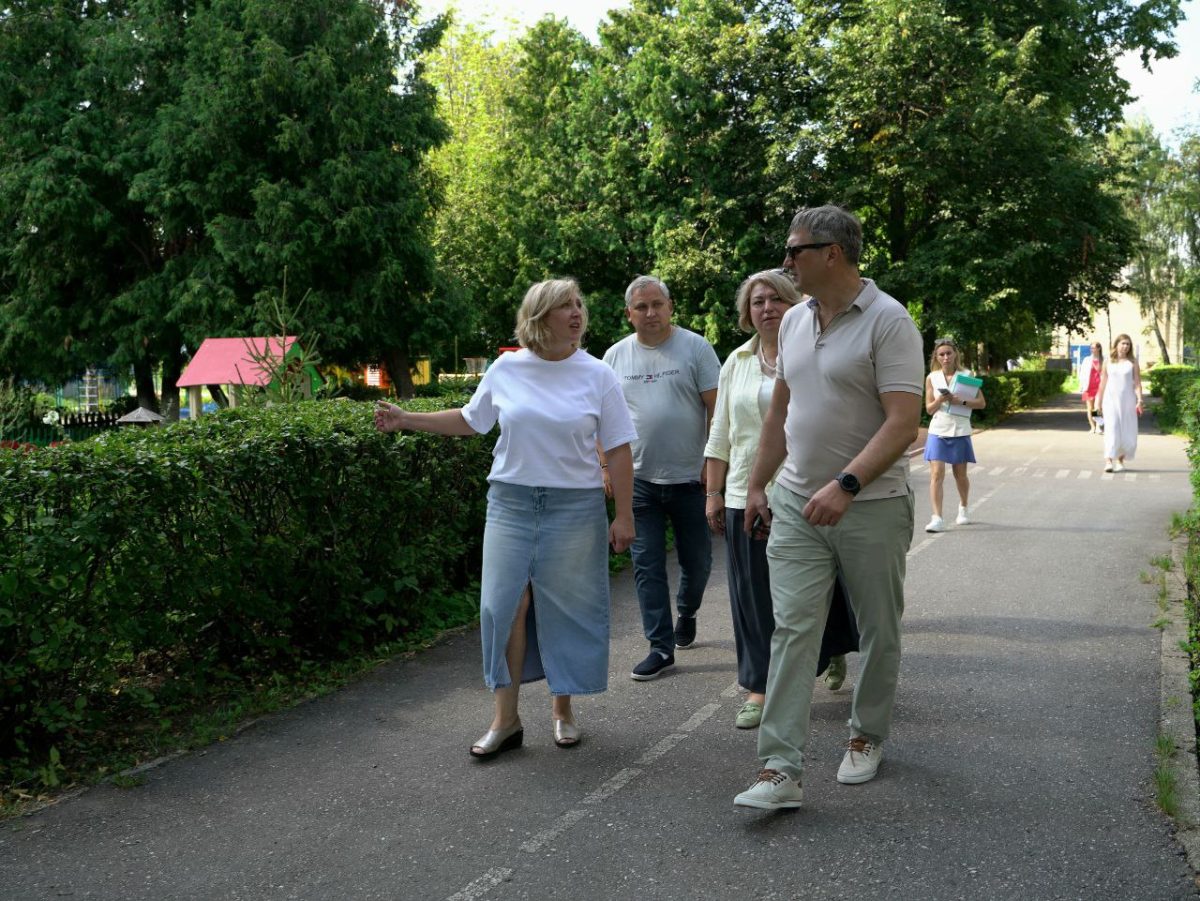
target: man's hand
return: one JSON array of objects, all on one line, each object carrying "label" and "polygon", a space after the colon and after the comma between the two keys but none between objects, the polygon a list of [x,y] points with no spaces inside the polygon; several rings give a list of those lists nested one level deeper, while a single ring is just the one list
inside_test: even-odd
[{"label": "man's hand", "polygon": [[754,536],[756,520],[761,520],[761,527],[763,531],[769,529],[772,519],[765,490],[751,488],[748,493],[744,518],[744,531]]},{"label": "man's hand", "polygon": [[834,526],[839,522],[853,501],[853,495],[844,491],[835,479],[814,494],[804,508],[802,514],[806,521],[815,526]]}]

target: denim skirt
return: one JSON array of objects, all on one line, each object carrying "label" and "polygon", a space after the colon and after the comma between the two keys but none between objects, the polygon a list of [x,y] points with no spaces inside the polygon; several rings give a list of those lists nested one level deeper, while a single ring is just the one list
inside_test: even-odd
[{"label": "denim skirt", "polygon": [[603,692],[607,689],[610,619],[608,559],[608,520],[603,489],[540,488],[496,482],[490,483],[483,549],[481,599],[481,630],[484,682],[491,690],[513,684],[505,653],[521,596],[529,586],[533,594],[526,621],[527,646],[519,681],[524,683],[546,678],[551,695],[582,695]]},{"label": "denim skirt", "polygon": [[953,465],[967,463],[976,463],[971,436],[949,437],[942,437],[928,434],[924,455],[924,461],[937,461]]}]

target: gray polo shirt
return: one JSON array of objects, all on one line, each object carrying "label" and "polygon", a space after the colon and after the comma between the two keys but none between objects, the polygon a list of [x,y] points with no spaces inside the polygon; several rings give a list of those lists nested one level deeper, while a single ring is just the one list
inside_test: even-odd
[{"label": "gray polo shirt", "polygon": [[658,484],[678,484],[697,481],[700,477],[707,434],[707,411],[700,394],[718,387],[720,363],[711,344],[699,334],[674,326],[668,339],[654,347],[646,347],[631,334],[608,349],[603,359],[617,374],[638,435],[632,443],[635,477]]},{"label": "gray polo shirt", "polygon": [[[852,304],[821,333],[815,300],[793,306],[783,317],[779,333],[778,377],[786,380],[791,394],[785,426],[787,458],[776,482],[807,498],[829,482],[859,454],[883,424],[885,417],[880,395],[887,392],[907,392],[922,397],[925,373],[922,339],[905,306],[880,290],[871,279],[863,279],[863,288]],[[888,470],[861,491],[855,500],[869,500],[908,495],[908,458],[902,455]]]}]

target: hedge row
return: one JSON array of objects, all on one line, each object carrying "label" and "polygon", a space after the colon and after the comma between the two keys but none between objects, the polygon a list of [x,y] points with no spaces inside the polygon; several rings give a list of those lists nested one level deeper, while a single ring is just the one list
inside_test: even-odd
[{"label": "hedge row", "polygon": [[[983,425],[995,423],[1019,409],[1031,407],[1050,397],[1062,392],[1064,383],[1069,373],[1062,371],[1034,370],[1018,370],[997,374],[986,374],[982,376],[982,390],[987,404],[985,408],[972,414],[975,425]],[[923,414],[923,421],[927,423],[929,416]]]},{"label": "hedge row", "polygon": [[[232,410],[177,427],[114,431],[89,442],[30,452],[0,451],[0,781],[15,781],[51,759],[69,764],[72,743],[118,717],[142,715],[215,693],[224,685],[295,670],[306,662],[355,655],[451,609],[460,620],[473,616],[491,438],[449,440],[420,435],[380,435],[373,430],[370,404],[328,400],[265,410]],[[416,408],[437,409],[436,401],[415,401]]]},{"label": "hedge row", "polygon": [[1184,415],[1188,392],[1200,377],[1200,370],[1195,367],[1176,365],[1155,366],[1142,376],[1149,384],[1149,393],[1163,400],[1156,410],[1157,425],[1164,431],[1176,431],[1184,426]]}]

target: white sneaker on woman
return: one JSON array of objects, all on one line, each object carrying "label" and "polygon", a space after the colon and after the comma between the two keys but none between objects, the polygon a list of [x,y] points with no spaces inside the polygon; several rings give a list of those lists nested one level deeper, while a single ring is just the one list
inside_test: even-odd
[{"label": "white sneaker on woman", "polygon": [[956,525],[967,525],[971,523],[968,515],[968,509],[965,505],[958,508],[958,513],[956,519]]},{"label": "white sneaker on woman", "polygon": [[945,531],[945,526],[942,517],[934,515],[926,526],[924,531],[937,533]]}]

